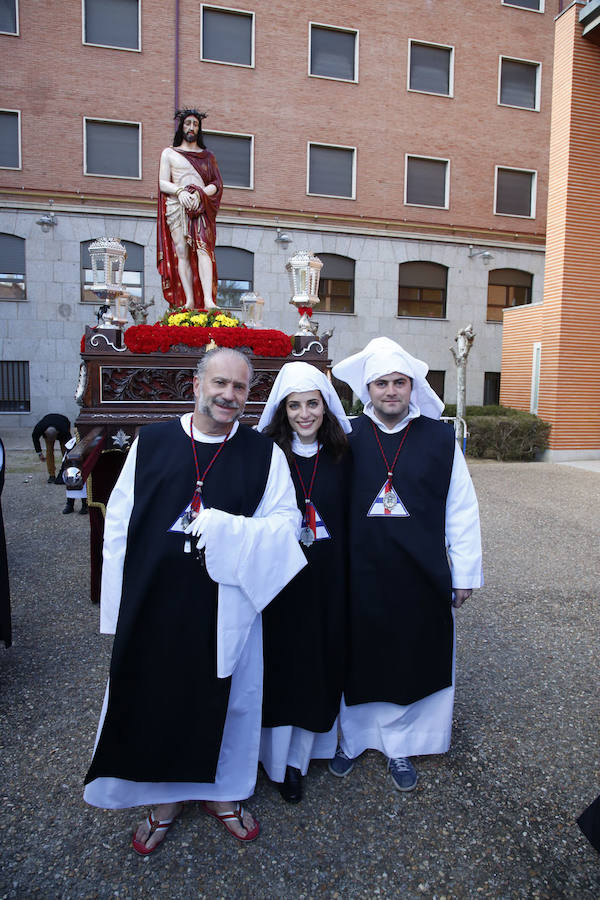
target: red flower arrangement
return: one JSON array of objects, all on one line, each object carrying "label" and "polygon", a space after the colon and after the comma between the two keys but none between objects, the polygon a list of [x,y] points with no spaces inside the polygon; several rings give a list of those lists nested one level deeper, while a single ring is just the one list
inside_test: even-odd
[{"label": "red flower arrangement", "polygon": [[130,326],[124,334],[124,343],[132,353],[144,354],[160,351],[166,354],[172,347],[182,344],[192,347],[203,347],[212,340],[219,346],[232,348],[249,347],[256,356],[275,357],[287,357],[292,350],[292,338],[280,331],[269,329],[261,330],[233,327],[206,327],[168,326],[158,323],[152,326],[146,325]]}]

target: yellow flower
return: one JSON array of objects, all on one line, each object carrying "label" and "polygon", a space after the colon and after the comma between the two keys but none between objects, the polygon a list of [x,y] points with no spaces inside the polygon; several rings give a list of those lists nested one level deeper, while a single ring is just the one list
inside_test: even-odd
[{"label": "yellow flower", "polygon": [[207,315],[203,313],[202,313],[191,316],[190,322],[198,326],[205,326],[207,322]]},{"label": "yellow flower", "polygon": [[168,320],[168,324],[174,326],[185,324],[189,314],[186,311],[181,313],[177,313],[169,316]]}]

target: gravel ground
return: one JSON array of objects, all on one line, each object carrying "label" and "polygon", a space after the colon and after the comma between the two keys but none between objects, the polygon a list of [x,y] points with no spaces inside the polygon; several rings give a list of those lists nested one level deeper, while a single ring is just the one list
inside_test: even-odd
[{"label": "gravel ground", "polygon": [[110,638],[98,635],[98,610],[88,600],[88,522],[80,515],[62,516],[64,490],[45,483],[45,473],[32,454],[11,452],[3,501],[11,575],[14,646],[0,652],[0,755],[0,898],[221,898],[370,898],[377,896],[412,898],[520,898],[600,898],[600,857],[580,834],[574,819],[600,790],[598,711],[599,560],[598,473],[547,464],[470,463],[482,510],[487,585],[458,612],[458,675],[453,742],[449,755],[421,758],[419,787],[409,796],[392,790],[381,756],[366,753],[348,779],[332,779],[322,762],[313,763],[302,805],[287,807],[261,772],[252,803],[264,830],[255,845],[239,845],[192,803],[155,857],[143,861],[129,847],[134,811],[108,812],[87,807],[82,800],[82,779],[89,763],[109,662]]}]

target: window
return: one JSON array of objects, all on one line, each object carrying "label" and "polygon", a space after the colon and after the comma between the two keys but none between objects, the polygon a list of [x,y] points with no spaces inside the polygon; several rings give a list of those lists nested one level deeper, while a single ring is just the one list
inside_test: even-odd
[{"label": "window", "polygon": [[495,269],[488,274],[487,322],[503,322],[503,309],[531,303],[532,281],[532,274],[514,269]]},{"label": "window", "polygon": [[484,372],[484,384],[483,405],[499,405],[500,401],[500,386],[501,372]]},{"label": "window", "polygon": [[90,119],[84,118],[84,174],[90,175],[141,179],[141,149],[140,145],[141,127],[140,123],[132,123]]},{"label": "window", "polygon": [[532,372],[531,385],[530,408],[530,412],[536,415],[538,414],[540,377],[541,365],[541,342],[534,342],[532,348]]},{"label": "window", "polygon": [[544,0],[502,0],[503,5],[511,6],[539,12],[544,12]]},{"label": "window", "polygon": [[[124,265],[123,280],[123,285],[132,296],[143,298],[144,294],[144,247],[139,244],[123,240],[121,242],[125,247],[127,254]],[[89,246],[94,241],[85,241],[80,243],[81,287],[81,301],[98,304],[102,302],[92,291],[93,279]]]},{"label": "window", "polygon": [[18,4],[17,0],[0,0],[0,33],[18,35],[19,31]]},{"label": "window", "polygon": [[30,405],[29,361],[0,361],[0,412],[30,412]]},{"label": "window", "polygon": [[26,299],[25,280],[25,239],[12,235],[0,233],[0,300],[22,300]]},{"label": "window", "polygon": [[540,78],[541,65],[537,63],[500,57],[499,84],[499,95],[498,104],[539,111]]},{"label": "window", "polygon": [[405,204],[443,208],[448,208],[448,178],[449,162],[445,160],[412,156],[406,155]]},{"label": "window", "polygon": [[215,247],[215,253],[218,278],[217,305],[221,308],[241,308],[241,295],[245,292],[253,290],[253,276],[254,254],[248,250],[232,247]]},{"label": "window", "polygon": [[254,13],[244,11],[206,6],[202,6],[201,19],[202,24],[201,49],[201,60],[250,67],[254,67]]},{"label": "window", "polygon": [[399,265],[398,316],[407,317],[446,318],[446,308],[447,267],[436,263],[418,262],[409,262]]},{"label": "window", "polygon": [[443,370],[429,370],[426,376],[426,380],[441,400],[444,401],[445,371]]},{"label": "window", "polygon": [[354,313],[354,275],[355,263],[353,259],[335,254],[319,253],[318,258],[324,263],[321,272],[318,293],[320,301],[319,309],[324,312],[343,313]]},{"label": "window", "polygon": [[140,0],[83,0],[83,43],[121,49],[134,50],[140,50]]},{"label": "window", "polygon": [[0,110],[0,168],[21,169],[20,112],[16,110]]},{"label": "window", "polygon": [[408,86],[409,90],[449,96],[453,96],[453,48],[411,41],[409,43],[409,81]]},{"label": "window", "polygon": [[253,135],[238,135],[209,132],[203,132],[205,146],[215,155],[225,187],[253,188]]},{"label": "window", "polygon": [[354,30],[336,28],[329,26],[310,23],[309,29],[309,75],[356,82],[358,78],[358,33]]},{"label": "window", "polygon": [[495,214],[534,218],[535,212],[536,172],[509,168],[496,167],[495,208]]},{"label": "window", "polygon": [[308,143],[308,177],[307,194],[354,199],[355,195],[355,148]]}]

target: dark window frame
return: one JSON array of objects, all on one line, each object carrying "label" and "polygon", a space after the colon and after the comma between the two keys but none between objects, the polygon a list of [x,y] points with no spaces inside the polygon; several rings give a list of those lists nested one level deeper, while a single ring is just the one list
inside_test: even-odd
[{"label": "dark window frame", "polygon": [[19,0],[14,0],[15,25],[15,29],[10,31],[6,31],[0,30],[0,34],[4,35],[13,36],[20,36],[19,6]]},{"label": "dark window frame", "polygon": [[529,0],[522,0],[522,3],[517,0],[501,0],[502,5],[524,10],[528,12],[541,13],[545,13],[545,0],[537,0],[539,7],[538,9],[525,5]]},{"label": "dark window frame", "polygon": [[[205,141],[207,148],[214,152],[209,146],[211,134],[217,137],[223,137],[237,139],[249,142],[250,151],[249,154],[249,184],[245,185],[235,184],[228,182],[223,177],[223,186],[229,188],[245,190],[254,190],[254,134],[229,132],[210,130],[211,131],[203,130],[203,136],[209,140]],[[217,154],[215,154],[218,164],[219,160]],[[220,169],[222,177],[223,172]]]},{"label": "dark window frame", "polygon": [[[494,193],[494,214],[497,215],[529,219],[535,219],[536,215],[537,185],[537,170],[532,170],[508,166],[496,165],[495,170]],[[501,172],[515,172],[530,175],[530,214],[510,212],[502,212],[498,211],[498,197],[499,177]]]},{"label": "dark window frame", "polygon": [[[327,314],[338,315],[353,315],[355,311],[355,266],[356,262],[353,258],[338,254],[322,252],[317,254],[318,258],[322,260],[324,264],[321,274],[318,293],[320,301],[317,311]],[[339,260],[344,267],[351,268],[346,264],[351,264],[352,272],[352,278],[326,277],[327,261],[335,257],[335,261]],[[350,309],[331,309],[332,302],[336,303],[336,297],[346,298]],[[336,294],[336,285],[340,292]],[[348,291],[339,290],[348,287]],[[331,264],[334,265],[334,259]]]},{"label": "dark window frame", "polygon": [[[410,260],[399,264],[398,273],[398,297],[396,314],[398,318],[417,318],[442,321],[447,319],[447,288],[448,266],[428,260]],[[404,266],[415,264],[424,267],[431,267],[431,273],[445,273],[445,288],[433,285],[401,283],[401,278]],[[426,308],[441,305],[441,315],[427,315],[419,312],[401,313],[401,302],[410,303],[424,304]],[[439,291],[439,297],[435,299],[424,299],[422,294],[426,291]],[[403,291],[417,291],[417,297],[401,297]]]},{"label": "dark window frame", "polygon": [[[31,402],[30,377],[29,360],[1,360],[0,365],[0,414],[16,414],[30,412]],[[12,404],[14,408],[8,408]],[[9,367],[20,367],[15,369]]]},{"label": "dark window frame", "polygon": [[[407,73],[407,90],[410,92],[422,93],[434,96],[454,98],[454,62],[455,50],[454,46],[425,41],[409,38],[409,47]],[[425,88],[411,87],[412,74],[413,47],[415,46],[426,47],[449,52],[448,79],[448,92],[433,91]]]},{"label": "dark window frame", "polygon": [[[431,209],[449,209],[450,203],[450,159],[433,157],[410,153],[405,153],[405,160],[404,197],[404,205],[409,206],[413,206]],[[440,163],[445,165],[444,194],[444,204],[442,205],[410,201],[408,200],[409,186],[409,160],[424,160],[428,162]]]},{"label": "dark window frame", "polygon": [[483,405],[499,405],[500,399],[501,377],[501,371],[485,371],[484,374]]},{"label": "dark window frame", "polygon": [[[316,196],[346,200],[356,200],[357,161],[357,147],[342,145],[337,145],[314,141],[307,141],[307,171],[306,192],[308,196]],[[351,191],[351,195],[315,192],[310,190],[311,174],[311,150],[313,147],[347,151],[352,154]]]},{"label": "dark window frame", "polygon": [[[217,274],[218,278],[217,299],[217,306],[221,309],[241,309],[241,295],[246,292],[250,292],[254,290],[254,262],[255,254],[245,248],[235,247],[228,245],[215,246],[215,255],[217,262]],[[219,251],[238,251],[239,254],[245,254],[239,257],[249,263],[251,256],[252,278],[246,279],[238,277],[234,278],[221,278],[222,266],[219,265]],[[233,297],[239,302],[228,302],[226,297],[222,292],[227,289]],[[222,285],[220,282],[227,282],[230,284]],[[244,283],[243,287],[235,286]],[[238,272],[237,274],[247,274]]]},{"label": "dark window frame", "polygon": [[[335,26],[319,22],[310,21],[308,26],[309,30],[308,55],[308,73],[309,77],[338,81],[348,83],[358,83],[359,79],[359,30],[354,28]],[[313,61],[312,45],[313,41],[313,28],[323,31],[336,32],[342,34],[350,34],[354,36],[353,60],[352,62],[353,72],[353,78],[346,78],[339,76],[318,73],[312,71]]]},{"label": "dark window frame", "polygon": [[[498,96],[497,101],[499,106],[522,110],[540,112],[541,78],[542,64],[538,61],[500,55],[499,60],[498,85]],[[502,85],[504,63],[510,63],[535,70],[535,81],[533,106],[507,102],[502,99]]]},{"label": "dark window frame", "polygon": [[446,370],[435,370],[429,369],[426,375],[426,379],[431,388],[432,388],[442,402],[444,402],[445,384],[445,380]]},{"label": "dark window frame", "polygon": [[[124,263],[123,286],[130,294],[143,300],[145,290],[144,265],[145,245],[130,240],[121,240],[127,251],[127,256]],[[103,302],[93,294],[91,288],[93,284],[92,277],[92,265],[88,250],[90,244],[94,242],[94,239],[89,239],[80,242],[80,303],[87,305],[98,304]],[[142,262],[142,269],[132,266],[133,247],[136,251],[141,250]],[[134,283],[127,284],[126,273],[139,273],[139,286]],[[87,280],[87,273],[90,273],[90,280]]]},{"label": "dark window frame", "polygon": [[[255,12],[252,10],[248,10],[230,7],[226,7],[216,6],[210,3],[200,3],[200,57],[201,61],[221,65],[228,65],[245,68],[255,68]],[[248,63],[235,62],[227,60],[204,56],[204,10],[210,10],[218,14],[238,16],[243,16],[251,19],[250,38],[250,46],[249,50],[250,62]]]},{"label": "dark window frame", "polygon": [[[142,7],[141,0],[135,0],[137,7],[137,28],[136,47],[132,46],[110,43],[105,43],[87,39],[86,33],[88,25],[88,13],[87,6],[88,2],[98,2],[98,0],[82,0],[82,44],[85,46],[90,46],[141,53],[142,49],[141,37],[142,33],[142,26],[141,21]],[[111,15],[107,11],[106,18],[111,21]]]},{"label": "dark window frame", "polygon": [[[15,242],[12,246],[18,246],[22,251],[23,260],[22,264],[23,272],[4,272],[0,271],[0,302],[21,302],[27,300],[26,277],[26,239],[18,235],[11,234],[7,232],[0,232],[0,239],[7,238],[11,241]],[[15,296],[2,296],[3,288],[8,288],[8,292],[16,286],[20,293]],[[9,268],[5,260],[0,259],[0,270],[4,268]],[[16,241],[22,242],[17,245]]]},{"label": "dark window frame", "polygon": [[[121,120],[84,116],[83,119],[83,163],[84,175],[87,177],[119,179],[141,181],[142,179],[142,123],[133,121]],[[138,175],[125,175],[91,172],[87,171],[88,165],[88,134],[87,123],[94,123],[114,125],[134,126],[137,127],[138,139]]]},{"label": "dark window frame", "polygon": [[0,170],[11,171],[22,171],[22,146],[21,123],[21,109],[15,109],[1,108],[0,113],[4,113],[17,116],[17,146],[18,166],[6,166],[0,165]]},{"label": "dark window frame", "polygon": [[[504,267],[490,271],[488,278],[487,303],[486,310],[486,323],[502,323],[503,319],[501,311],[507,308],[511,308],[517,306],[532,305],[533,274],[522,270]],[[504,301],[502,305],[490,301],[490,288],[496,289],[494,293],[499,292],[498,289],[504,289]],[[506,278],[507,283],[491,280],[497,272],[505,272],[520,273],[517,277],[506,275],[496,277]],[[514,302],[514,295],[510,295],[516,290],[525,291],[526,299],[520,302]],[[494,318],[489,314],[495,310],[499,311],[500,315]],[[523,283],[517,284],[518,279]],[[510,277],[510,283],[507,282]],[[525,283],[528,279],[529,283]]]}]

